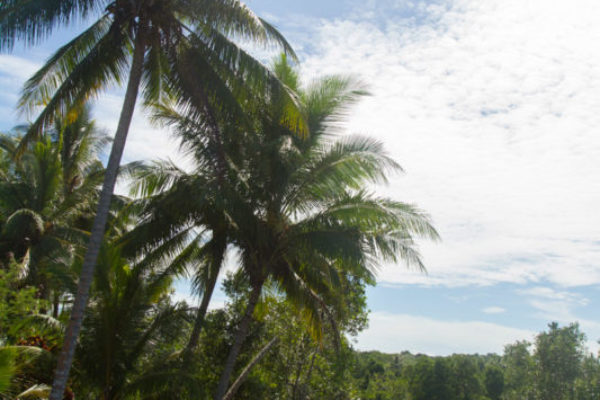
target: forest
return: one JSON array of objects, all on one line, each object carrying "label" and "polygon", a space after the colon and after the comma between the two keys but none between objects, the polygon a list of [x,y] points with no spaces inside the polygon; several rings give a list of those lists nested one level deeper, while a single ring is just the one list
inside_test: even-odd
[{"label": "forest", "polygon": [[[352,340],[368,326],[367,286],[376,284],[377,271],[384,262],[426,271],[417,243],[440,239],[428,214],[413,204],[379,195],[375,188],[403,169],[380,141],[366,135],[356,135],[346,123],[354,105],[370,94],[367,83],[352,75],[301,76],[297,54],[279,31],[236,0],[11,0],[0,2],[0,52],[10,52],[17,43],[34,47],[59,28],[79,19],[90,20],[90,25],[57,50],[24,85],[17,108],[26,123],[0,135],[0,397],[8,399],[411,399],[506,399],[598,399],[600,395],[600,365],[597,357],[585,351],[585,337],[577,324],[561,327],[554,322],[531,343],[524,341],[506,346],[504,355],[454,355],[447,357],[355,351]],[[180,159],[121,162],[136,103],[152,122],[179,143]],[[125,88],[116,132],[106,132],[94,118],[94,100],[117,84]],[[277,49],[280,54],[267,66],[249,54],[242,43]],[[175,300],[175,282],[190,282],[194,301]],[[219,286],[228,298],[223,308],[210,307],[213,295]]]}]

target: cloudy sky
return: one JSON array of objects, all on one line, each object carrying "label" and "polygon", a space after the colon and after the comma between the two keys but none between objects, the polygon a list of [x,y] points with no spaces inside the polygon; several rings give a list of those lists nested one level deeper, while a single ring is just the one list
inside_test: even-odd
[{"label": "cloudy sky", "polygon": [[[443,239],[441,243],[421,245],[428,271],[427,275],[388,264],[381,269],[378,286],[369,290],[370,327],[357,338],[356,348],[448,354],[455,352],[502,352],[503,345],[519,339],[530,339],[550,321],[579,322],[588,336],[590,348],[595,350],[600,336],[600,321],[597,311],[600,301],[600,178],[600,5],[595,0],[454,0],[422,1],[247,0],[249,6],[282,30],[300,55],[302,75],[308,80],[325,74],[353,73],[369,84],[373,95],[357,107],[348,125],[349,131],[372,135],[382,141],[406,171],[377,191],[416,204],[429,212]],[[24,119],[14,112],[21,83],[63,42],[80,27],[74,26],[33,49],[16,48],[11,54],[0,54],[0,129],[7,129]],[[168,135],[149,126],[142,112],[137,114],[126,150],[126,160],[178,157]],[[95,116],[106,129],[114,129],[121,99],[118,88],[97,100]],[[180,296],[187,296],[182,284]]]}]

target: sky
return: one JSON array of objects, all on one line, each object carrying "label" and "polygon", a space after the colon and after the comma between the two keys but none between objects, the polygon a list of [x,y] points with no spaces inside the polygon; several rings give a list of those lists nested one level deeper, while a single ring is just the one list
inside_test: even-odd
[{"label": "sky", "polygon": [[[600,212],[600,79],[600,3],[593,0],[547,1],[537,0],[333,1],[247,0],[248,6],[280,29],[299,54],[301,72],[306,82],[326,74],[355,74],[369,85],[372,96],[356,106],[346,126],[348,132],[369,135],[385,143],[386,149],[404,167],[405,173],[392,176],[388,185],[374,189],[380,194],[416,204],[430,215],[443,240],[437,243],[419,243],[428,274],[395,265],[382,265],[377,286],[368,290],[370,326],[354,340],[356,349],[392,352],[408,351],[439,355],[458,353],[501,353],[504,345],[521,339],[531,340],[553,320],[565,324],[578,321],[588,338],[588,349],[597,352],[600,335]],[[81,26],[74,25],[34,48],[17,47],[11,54],[0,54],[0,129],[6,130],[27,118],[16,113],[15,106],[22,83]],[[171,158],[178,161],[176,146],[167,133],[150,126],[142,110],[135,115],[124,160]],[[114,87],[96,101],[93,114],[108,131],[114,130],[123,91]],[[186,284],[180,281],[177,297],[189,298]],[[213,307],[223,303],[224,295],[218,292]]]}]

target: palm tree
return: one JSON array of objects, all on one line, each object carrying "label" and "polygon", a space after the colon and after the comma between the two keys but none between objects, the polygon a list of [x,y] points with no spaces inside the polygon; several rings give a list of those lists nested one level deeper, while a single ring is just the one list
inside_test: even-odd
[{"label": "palm tree", "polygon": [[[170,162],[156,162],[150,165],[139,165],[132,169],[132,194],[142,197],[144,221],[125,238],[127,249],[143,249],[147,246],[169,240],[174,243],[173,238],[189,233],[189,242],[178,257],[181,272],[191,272],[195,290],[201,297],[193,329],[183,355],[188,356],[197,346],[203,323],[222,265],[230,238],[231,227],[226,212],[227,194],[235,183],[235,159],[244,141],[236,132],[232,133],[223,122],[219,123],[220,130],[230,134],[219,136],[211,135],[204,121],[207,117],[190,112],[186,115],[179,114],[175,109],[163,107],[157,116],[164,123],[172,125],[181,140],[181,149],[191,156],[194,166],[191,171],[186,172]],[[222,121],[227,119],[221,116]]]},{"label": "palm tree", "polygon": [[143,199],[145,220],[125,238],[126,249],[137,248],[142,251],[149,245],[166,242],[176,244],[181,241],[173,239],[188,237],[188,242],[178,255],[177,260],[179,273],[191,273],[194,289],[202,298],[196,313],[195,323],[184,351],[185,358],[197,347],[204,319],[225,257],[231,229],[222,205],[223,183],[218,177],[218,169],[208,163],[206,159],[196,159],[197,163],[196,168],[191,172],[186,172],[167,162],[157,163],[137,168],[133,173],[135,184],[132,191],[144,195]]},{"label": "palm tree", "polygon": [[[323,317],[334,323],[343,311],[345,280],[356,279],[372,282],[373,257],[377,255],[392,260],[403,258],[422,266],[411,235],[436,236],[425,215],[408,205],[367,195],[360,190],[366,183],[385,180],[385,170],[400,168],[383,153],[381,144],[365,138],[345,139],[333,144],[327,143],[336,122],[342,120],[350,105],[366,92],[351,78],[330,77],[315,84],[302,95],[312,137],[300,140],[285,126],[275,123],[281,120],[277,115],[284,112],[274,96],[267,118],[261,120],[264,129],[258,133],[244,132],[224,136],[225,141],[204,133],[206,126],[192,109],[181,115],[171,109],[163,109],[159,116],[175,125],[187,151],[195,159],[196,167],[189,174],[169,163],[159,163],[139,169],[135,177],[137,195],[153,195],[146,209],[147,221],[134,231],[136,239],[156,243],[193,227],[210,231],[206,239],[192,242],[203,244],[195,247],[196,254],[213,255],[205,261],[193,259],[201,265],[203,297],[196,319],[195,328],[188,343],[188,350],[193,349],[221,264],[226,243],[233,243],[242,251],[243,273],[249,278],[252,288],[247,309],[230,353],[215,398],[224,397],[233,367],[264,284],[270,282],[291,297],[312,321],[316,333]],[[277,74],[290,88],[296,88],[298,79],[284,59],[274,67]],[[221,130],[244,130],[244,126],[229,126],[221,120]],[[239,138],[236,142],[226,138]],[[183,251],[190,256],[193,252]]]},{"label": "palm tree", "polygon": [[86,311],[79,350],[76,357],[78,389],[87,394],[94,394],[99,398],[106,400],[125,398],[133,398],[142,393],[158,394],[173,378],[182,379],[180,371],[163,369],[159,374],[152,366],[152,360],[158,359],[169,342],[174,342],[187,325],[188,310],[186,304],[172,304],[169,298],[173,276],[171,264],[162,260],[166,256],[161,249],[156,249],[160,256],[151,252],[141,259],[127,259],[122,255],[118,236],[106,240],[101,250],[97,266],[90,304]]},{"label": "palm tree", "polygon": [[[424,269],[412,237],[421,236],[435,239],[438,235],[430,224],[427,216],[413,206],[389,199],[375,197],[364,190],[364,185],[385,181],[387,170],[396,170],[400,167],[387,156],[381,143],[364,137],[343,137],[334,141],[333,130],[345,116],[349,105],[366,94],[361,85],[351,78],[333,76],[316,82],[299,94],[305,106],[311,137],[304,140],[289,134],[279,125],[263,121],[262,131],[246,144],[246,163],[243,169],[246,191],[239,196],[246,199],[227,212],[236,228],[233,232],[233,242],[241,251],[241,270],[250,283],[247,306],[226,361],[214,399],[221,400],[226,393],[237,356],[248,331],[254,309],[258,302],[265,284],[273,285],[304,313],[317,332],[324,318],[335,323],[332,313],[341,294],[341,283],[346,275],[373,282],[376,267],[380,261],[396,262],[402,259]],[[283,58],[275,68],[281,78],[293,89],[298,78]]]},{"label": "palm tree", "polygon": [[0,5],[0,32],[4,33],[0,45],[9,49],[17,38],[33,42],[51,32],[55,25],[71,20],[75,16],[84,16],[103,9],[99,19],[88,29],[57,51],[26,85],[20,104],[30,107],[47,104],[30,129],[28,137],[34,137],[59,113],[65,114],[66,109],[93,96],[110,82],[123,80],[131,53],[128,81],[124,101],[108,163],[75,300],[50,400],[60,400],[67,380],[102,238],[119,165],[140,87],[146,104],[154,103],[167,94],[174,95],[182,105],[187,104],[206,111],[218,98],[221,109],[239,117],[241,106],[258,92],[262,94],[283,92],[288,101],[285,122],[301,132],[305,129],[302,118],[298,115],[294,99],[271,73],[228,38],[232,36],[264,43],[277,43],[292,55],[291,47],[275,29],[236,0],[113,0],[74,0],[33,1],[11,0]]},{"label": "palm tree", "polygon": [[[232,121],[218,104],[199,110],[197,106],[183,107],[179,104],[165,102],[158,107],[154,118],[163,124],[171,126],[180,141],[180,149],[189,155],[194,164],[192,171],[184,171],[171,162],[155,162],[149,165],[138,164],[131,168],[133,185],[131,194],[141,197],[145,215],[144,222],[125,237],[126,249],[144,250],[145,246],[156,244],[175,237],[190,233],[189,243],[179,256],[180,270],[192,272],[195,291],[202,296],[193,329],[184,353],[187,357],[196,348],[204,319],[223,263],[233,227],[227,214],[227,208],[237,208],[235,202],[239,200],[240,192],[236,187],[244,183],[238,178],[242,173],[237,166],[241,166],[246,155],[242,150],[248,138],[247,130],[250,126],[237,119]],[[266,98],[253,98],[244,120],[253,118],[252,112],[264,105]],[[278,123],[284,122],[283,127],[292,133],[294,128],[285,123],[286,110],[280,114],[273,114],[268,117]]]},{"label": "palm tree", "polygon": [[54,294],[54,317],[58,312],[58,298],[65,287],[72,290],[74,279],[70,266],[78,244],[82,244],[87,238],[85,221],[93,213],[92,204],[97,197],[104,170],[96,154],[108,143],[106,136],[96,129],[87,109],[82,109],[74,113],[71,119],[64,118],[56,120],[55,126],[36,141],[28,145],[21,158],[15,158],[14,154],[22,139],[15,135],[8,135],[0,137],[0,155],[8,167],[0,180],[0,213],[5,219],[0,240],[0,247],[5,263],[13,256],[19,261],[27,258],[27,276],[24,283],[37,287],[41,298],[48,299],[51,288]]}]

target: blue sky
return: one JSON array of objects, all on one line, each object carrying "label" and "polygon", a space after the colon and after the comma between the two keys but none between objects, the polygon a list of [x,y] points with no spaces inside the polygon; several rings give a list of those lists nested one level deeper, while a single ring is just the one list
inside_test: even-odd
[{"label": "blue sky", "polygon": [[[590,0],[561,2],[507,0],[371,1],[322,1],[250,0],[246,4],[285,33],[300,56],[302,74],[307,81],[322,74],[349,73],[358,75],[371,87],[372,96],[356,108],[347,126],[348,131],[372,135],[385,143],[389,151],[407,171],[376,191],[420,206],[431,214],[443,242],[420,244],[428,270],[426,275],[394,265],[382,266],[378,286],[368,290],[371,326],[357,338],[356,348],[448,354],[455,352],[502,352],[503,345],[519,339],[531,339],[551,321],[580,322],[594,351],[600,338],[600,322],[597,311],[600,300],[600,165],[600,56],[596,49],[600,39],[600,4]],[[33,49],[15,49],[14,53],[0,55],[0,129],[8,129],[20,120],[13,111],[21,84],[55,48],[79,28],[74,26]],[[148,125],[142,111],[136,113],[125,159],[179,158],[168,135]],[[114,129],[120,103],[119,90],[115,88],[97,100],[95,115],[108,131]],[[225,301],[221,292],[216,294],[214,307]],[[183,282],[177,296],[189,296]]]}]

